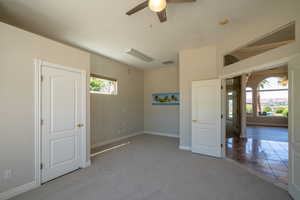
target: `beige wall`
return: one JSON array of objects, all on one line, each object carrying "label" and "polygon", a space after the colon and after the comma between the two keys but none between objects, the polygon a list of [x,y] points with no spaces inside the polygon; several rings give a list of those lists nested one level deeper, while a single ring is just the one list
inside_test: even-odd
[{"label": "beige wall", "polygon": [[[93,126],[93,144],[117,137],[144,130],[144,87],[143,72],[134,69],[128,74],[129,67],[102,57],[93,55],[90,57],[88,53],[72,48],[5,24],[0,23],[0,99],[1,103],[0,124],[0,131],[1,135],[0,146],[0,193],[17,186],[33,181],[34,171],[34,78],[33,58],[38,58],[50,62],[86,70],[88,75],[91,58],[92,72],[116,78],[120,81],[119,94],[118,98],[94,96],[90,101],[96,106],[92,108]],[[180,59],[179,76],[181,100],[180,111],[180,146],[190,146],[191,134],[191,81],[196,80],[212,79],[222,75],[233,75],[247,71],[247,72],[258,66],[268,66],[287,62],[289,58],[300,51],[300,5],[299,0],[288,0],[286,1],[276,1],[264,16],[258,16],[246,24],[234,29],[233,25],[229,24],[222,40],[218,41],[216,46],[207,46],[197,49],[183,50],[179,53]],[[223,55],[260,37],[293,20],[297,20],[296,27],[297,32],[296,37],[297,42],[284,46],[245,60],[227,67],[223,69]],[[3,170],[11,168],[13,173],[10,181],[3,181]],[[90,148],[88,141],[88,154]],[[108,120],[114,117],[114,121]]]},{"label": "beige wall", "polygon": [[197,49],[184,50],[180,52],[179,59],[180,64],[179,71],[180,93],[181,97],[180,114],[180,146],[185,147],[189,147],[191,143],[191,89],[192,81],[204,80],[209,79],[213,79],[218,77],[217,69],[216,56],[217,51],[216,46],[208,46]]},{"label": "beige wall", "polygon": [[[217,47],[218,57],[217,59],[219,75],[232,75],[239,74],[242,72],[248,72],[259,66],[264,67],[276,66],[286,62],[300,50],[300,15],[299,11],[300,7],[300,1],[296,0],[286,0],[284,1],[277,1],[272,4],[272,7],[268,8],[264,16],[259,15],[254,18],[248,23],[242,25],[237,29],[233,29],[236,27],[232,27],[226,32],[224,31],[224,39],[217,42]],[[280,47],[256,56],[244,60],[226,67],[223,67],[223,56],[232,51],[241,47],[266,35],[280,27],[289,23],[296,20],[296,42],[285,46]]]},{"label": "beige wall", "polygon": [[144,71],[144,130],[148,132],[152,132],[168,134],[176,136],[179,136],[179,105],[157,106],[152,106],[152,93],[160,93],[179,92],[179,76],[177,67],[165,67],[163,68],[153,69]]},{"label": "beige wall", "polygon": [[[72,48],[50,40],[28,32],[19,29],[0,22],[0,100],[1,104],[0,111],[0,131],[1,135],[0,144],[0,193],[15,187],[34,181],[34,70],[33,59],[38,58],[53,63],[85,70],[89,75],[89,66],[90,58],[88,53]],[[10,180],[3,180],[3,175],[5,169],[12,169],[12,176]],[[88,141],[88,155],[90,147]],[[89,116],[89,104],[87,110]],[[89,123],[86,125],[89,129]],[[89,101],[89,94],[87,100]],[[89,134],[89,130],[86,132]]]},{"label": "beige wall", "polygon": [[143,131],[144,121],[144,92],[143,94],[144,86],[143,71],[123,64],[102,56],[91,54],[91,73],[102,75],[108,77],[118,79],[118,95],[91,94],[91,136],[92,146],[96,146],[104,143],[110,140]]}]

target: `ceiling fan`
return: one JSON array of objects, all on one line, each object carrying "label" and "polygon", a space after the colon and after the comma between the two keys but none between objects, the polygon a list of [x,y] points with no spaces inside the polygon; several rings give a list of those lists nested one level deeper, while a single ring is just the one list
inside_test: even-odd
[{"label": "ceiling fan", "polygon": [[131,15],[147,7],[148,7],[154,12],[156,12],[159,19],[161,23],[167,21],[167,16],[166,11],[167,3],[183,3],[194,2],[197,0],[147,0],[142,3],[141,3],[126,13],[127,15]]}]

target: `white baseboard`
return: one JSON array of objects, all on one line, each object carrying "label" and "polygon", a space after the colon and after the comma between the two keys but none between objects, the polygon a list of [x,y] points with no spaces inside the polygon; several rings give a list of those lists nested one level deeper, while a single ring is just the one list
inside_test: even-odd
[{"label": "white baseboard", "polygon": [[273,127],[288,127],[288,125],[286,124],[280,124],[266,123],[261,123],[251,122],[247,122],[247,126],[258,126]]},{"label": "white baseboard", "polygon": [[129,138],[135,136],[140,135],[144,133],[143,131],[139,132],[138,132],[128,135],[116,138],[102,142],[98,143],[92,145],[92,148],[100,147],[105,145],[120,141],[121,140]]},{"label": "white baseboard", "polygon": [[38,187],[40,186],[38,185],[37,185],[35,181],[28,183],[14,188],[2,193],[0,193],[0,200],[6,200],[21,194],[25,192],[29,191]]},{"label": "white baseboard", "polygon": [[148,131],[144,131],[145,134],[155,135],[160,136],[164,136],[168,137],[179,138],[179,135],[175,134],[166,133],[156,132]]},{"label": "white baseboard", "polygon": [[189,151],[191,151],[191,147],[187,146],[179,146],[179,149]]},{"label": "white baseboard", "polygon": [[91,165],[91,160],[87,161],[86,160],[84,167],[85,168],[92,166]]}]

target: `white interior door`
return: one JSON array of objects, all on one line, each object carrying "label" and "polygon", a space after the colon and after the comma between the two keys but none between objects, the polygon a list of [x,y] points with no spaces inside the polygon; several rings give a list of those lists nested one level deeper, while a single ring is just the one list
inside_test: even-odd
[{"label": "white interior door", "polygon": [[43,79],[41,89],[41,109],[42,123],[41,132],[42,168],[41,174],[43,183],[77,169],[81,166],[82,156],[82,136],[81,138],[83,124],[81,124],[83,120],[82,91],[82,78],[81,73],[47,66],[42,66],[41,71]]},{"label": "white interior door", "polygon": [[192,83],[192,152],[199,153],[216,157],[221,157],[222,153],[221,140],[222,142],[221,129],[221,79],[216,79],[214,80],[196,81]]},{"label": "white interior door", "polygon": [[300,99],[300,57],[294,61],[296,62],[289,63],[289,187],[289,192],[295,200],[300,199],[300,103],[299,105]]}]

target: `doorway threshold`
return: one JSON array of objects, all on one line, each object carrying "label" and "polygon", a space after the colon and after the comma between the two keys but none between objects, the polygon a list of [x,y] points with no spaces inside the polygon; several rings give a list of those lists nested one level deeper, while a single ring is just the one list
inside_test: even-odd
[{"label": "doorway threshold", "polygon": [[243,164],[231,159],[232,158],[225,157],[225,160],[234,164],[246,170],[252,174],[264,180],[265,181],[270,183],[287,191],[288,191],[288,185],[280,182],[275,179],[263,174],[264,173],[259,172],[256,170]]}]

